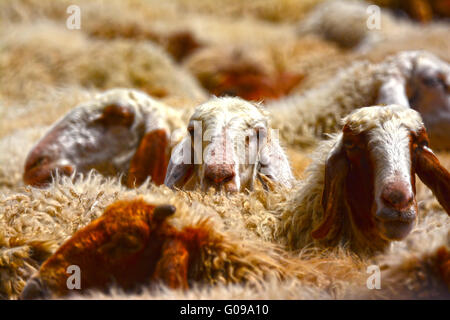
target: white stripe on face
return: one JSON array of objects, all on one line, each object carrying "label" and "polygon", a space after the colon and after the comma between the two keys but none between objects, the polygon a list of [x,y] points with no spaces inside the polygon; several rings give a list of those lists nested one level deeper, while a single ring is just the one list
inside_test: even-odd
[{"label": "white stripe on face", "polygon": [[381,196],[384,187],[389,183],[395,181],[402,181],[408,188],[411,193],[413,192],[411,182],[411,160],[410,149],[409,130],[392,122],[386,121],[381,128],[379,127],[369,131],[369,151],[374,162],[374,171],[375,183],[374,190],[377,207],[378,210],[383,207]]}]

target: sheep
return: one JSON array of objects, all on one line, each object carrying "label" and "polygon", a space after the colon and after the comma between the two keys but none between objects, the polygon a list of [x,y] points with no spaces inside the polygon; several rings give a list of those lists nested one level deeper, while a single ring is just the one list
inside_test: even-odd
[{"label": "sheep", "polygon": [[[48,87],[78,86],[103,90],[119,87],[130,87],[142,90],[151,95],[159,98],[176,97],[188,99],[198,103],[205,101],[208,96],[193,77],[174,62],[162,48],[150,42],[135,42],[125,39],[116,39],[108,41],[90,38],[81,32],[73,32],[56,23],[43,20],[37,23],[31,28],[26,24],[8,24],[1,28],[1,46],[8,49],[1,52],[0,67],[3,71],[0,76],[0,94],[12,101],[27,101],[32,100],[37,92],[45,91]],[[94,56],[96,63],[91,63]]]},{"label": "sheep", "polygon": [[177,187],[186,190],[198,188],[205,191],[211,187],[218,191],[233,192],[252,190],[257,179],[264,183],[265,177],[286,186],[290,186],[294,180],[287,157],[279,142],[275,133],[270,128],[268,120],[264,111],[253,104],[239,98],[214,98],[196,108],[188,124],[188,135],[173,148],[164,184],[172,188]]},{"label": "sheep", "polygon": [[449,148],[450,137],[446,129],[450,123],[450,97],[448,91],[450,83],[450,65],[426,51],[405,51],[389,57],[379,64],[372,64],[366,61],[360,61],[341,71],[336,77],[301,95],[292,95],[277,101],[269,102],[265,104],[270,113],[273,127],[279,129],[284,142],[290,145],[311,146],[317,142],[317,137],[323,138],[324,134],[335,132],[339,127],[340,119],[358,107],[379,104],[399,104],[412,107],[420,112],[430,135],[433,147],[442,149]]},{"label": "sheep", "polygon": [[381,0],[374,0],[373,2],[376,4],[398,10],[401,10],[405,12],[412,18],[421,22],[428,22],[437,17],[440,18],[450,16],[449,7],[445,0],[418,0],[414,1],[394,0],[387,0],[389,1]]},{"label": "sheep", "polygon": [[[406,40],[410,42],[411,37],[425,43],[427,48],[434,47],[439,48],[432,42],[437,41],[445,40],[445,34],[448,34],[448,26],[444,23],[431,23],[427,25],[418,25],[405,19],[398,19],[393,16],[389,10],[381,9],[378,17],[370,2],[355,0],[350,1],[346,0],[335,1],[330,0],[317,5],[307,16],[307,17],[299,22],[297,28],[297,35],[302,36],[309,34],[314,34],[336,43],[345,48],[349,48],[360,53],[368,53],[379,46],[387,46],[384,42],[388,42],[388,46],[400,41]],[[379,18],[379,24],[374,20]],[[414,43],[408,45],[414,47]],[[442,52],[448,56],[448,52]],[[423,47],[419,45],[416,49]],[[346,20],[346,24],[341,22]]]},{"label": "sheep", "polygon": [[292,196],[275,210],[280,222],[274,231],[276,239],[286,247],[292,249],[303,248],[313,243],[319,246],[346,246],[354,252],[362,256],[369,256],[386,249],[392,241],[404,239],[414,227],[418,212],[415,196],[415,172],[433,192],[445,211],[450,215],[450,174],[439,162],[428,145],[428,139],[424,125],[420,116],[415,110],[397,105],[363,107],[358,109],[343,119],[343,131],[320,145],[311,166],[307,170],[306,177]]},{"label": "sheep", "polygon": [[[119,201],[107,207],[103,215],[84,228],[79,230],[48,259],[43,263],[38,273],[28,282],[21,295],[22,299],[46,298],[51,293],[58,296],[67,295],[70,291],[66,284],[67,278],[66,268],[71,265],[77,265],[82,271],[82,279],[83,291],[94,288],[106,290],[112,283],[111,278],[119,287],[129,291],[138,284],[161,281],[171,288],[188,289],[188,281],[198,280],[210,274],[216,277],[225,276],[228,268],[219,271],[215,265],[216,251],[220,251],[220,238],[214,238],[206,220],[198,222],[195,226],[185,226],[180,230],[166,222],[167,218],[175,213],[176,209],[173,205],[151,205],[142,200]],[[234,267],[240,265],[236,260]],[[97,272],[101,269],[101,275]],[[214,282],[218,279],[210,279]]]},{"label": "sheep", "polygon": [[28,154],[25,164],[23,179],[26,184],[42,187],[48,185],[56,171],[64,175],[84,174],[94,169],[105,175],[123,175],[123,180],[128,186],[141,185],[149,175],[156,184],[163,183],[170,153],[170,139],[172,131],[182,125],[181,115],[178,111],[158,102],[142,92],[130,89],[112,89],[96,96],[91,100],[78,105],[53,125],[48,131],[35,145]]},{"label": "sheep", "polygon": [[267,47],[264,51],[251,48],[230,48],[218,46],[202,49],[188,58],[184,65],[193,73],[205,89],[217,96],[221,96],[228,95],[241,97],[247,100],[260,101],[264,99],[276,99],[287,94],[302,81],[304,75],[286,71],[274,70],[273,63],[267,53]]}]

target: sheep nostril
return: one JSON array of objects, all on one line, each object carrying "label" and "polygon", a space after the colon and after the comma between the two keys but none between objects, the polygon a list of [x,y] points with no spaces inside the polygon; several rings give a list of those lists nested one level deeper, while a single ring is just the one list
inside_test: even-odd
[{"label": "sheep nostril", "polygon": [[397,210],[402,210],[410,208],[413,204],[414,200],[414,194],[404,186],[400,186],[390,186],[384,189],[381,196],[382,199],[385,204],[390,207]]},{"label": "sheep nostril", "polygon": [[42,283],[38,278],[33,278],[28,281],[19,297],[20,300],[22,300],[43,299],[47,297],[48,293],[45,287]]},{"label": "sheep nostril", "polygon": [[231,181],[235,176],[235,172],[233,166],[231,165],[226,164],[223,164],[219,165],[210,165],[206,167],[205,172],[205,178],[211,183],[215,185],[217,185]]}]

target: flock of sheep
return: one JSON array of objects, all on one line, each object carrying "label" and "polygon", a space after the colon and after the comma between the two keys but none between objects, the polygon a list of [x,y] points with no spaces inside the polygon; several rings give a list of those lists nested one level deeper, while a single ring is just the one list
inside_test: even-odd
[{"label": "flock of sheep", "polygon": [[[450,156],[450,58],[449,25],[445,22],[432,22],[423,26],[381,9],[380,30],[369,30],[366,24],[368,3],[361,1],[281,1],[279,7],[270,1],[254,1],[254,8],[237,2],[218,11],[213,1],[112,1],[108,3],[77,1],[83,17],[80,31],[65,28],[67,1],[24,1],[0,2],[0,298],[48,298],[255,299],[450,298]],[[82,286],[74,289],[67,285],[71,266],[79,267]],[[372,267],[380,271],[380,285],[370,286]]]}]

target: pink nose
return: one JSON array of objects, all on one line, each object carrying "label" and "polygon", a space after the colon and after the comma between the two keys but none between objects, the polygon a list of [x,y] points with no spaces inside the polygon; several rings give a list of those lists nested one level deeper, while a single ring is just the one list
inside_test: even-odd
[{"label": "pink nose", "polygon": [[205,178],[210,182],[216,185],[226,182],[230,181],[235,175],[234,166],[230,164],[210,164],[212,165],[207,165],[205,169]]},{"label": "pink nose", "polygon": [[401,181],[396,181],[387,185],[384,189],[381,196],[382,199],[385,204],[386,205],[394,209],[399,211],[410,208],[414,200],[414,196],[409,186],[405,183]]}]

